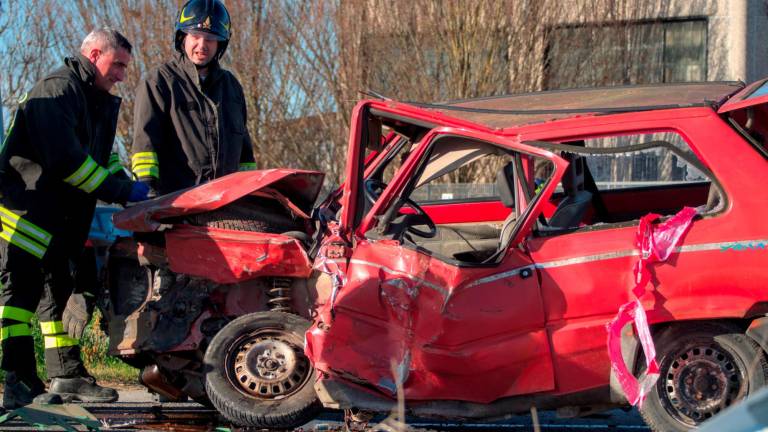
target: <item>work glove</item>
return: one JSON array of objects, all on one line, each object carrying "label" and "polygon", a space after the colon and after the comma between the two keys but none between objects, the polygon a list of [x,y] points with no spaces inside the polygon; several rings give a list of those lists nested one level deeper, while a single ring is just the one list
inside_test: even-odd
[{"label": "work glove", "polygon": [[128,199],[129,202],[137,202],[147,200],[150,189],[148,185],[142,182],[136,181],[138,182],[133,182],[130,193]]},{"label": "work glove", "polygon": [[64,328],[71,337],[77,339],[81,338],[87,325],[90,320],[95,304],[95,297],[89,293],[72,293],[69,298],[63,313],[62,322]]}]

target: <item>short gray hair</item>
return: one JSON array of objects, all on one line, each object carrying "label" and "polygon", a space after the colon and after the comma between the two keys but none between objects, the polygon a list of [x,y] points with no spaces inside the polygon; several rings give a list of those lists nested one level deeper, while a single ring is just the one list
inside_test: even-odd
[{"label": "short gray hair", "polygon": [[105,26],[95,29],[86,36],[81,45],[80,52],[86,52],[89,47],[93,45],[98,45],[103,51],[114,50],[121,48],[125,49],[130,54],[133,47],[126,37],[116,30],[107,26]]}]

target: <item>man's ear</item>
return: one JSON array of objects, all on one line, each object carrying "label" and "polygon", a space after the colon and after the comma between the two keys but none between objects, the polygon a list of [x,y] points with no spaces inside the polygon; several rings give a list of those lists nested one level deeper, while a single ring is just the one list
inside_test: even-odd
[{"label": "man's ear", "polygon": [[91,62],[95,64],[98,59],[102,53],[103,52],[99,49],[94,47],[87,50],[86,56]]}]

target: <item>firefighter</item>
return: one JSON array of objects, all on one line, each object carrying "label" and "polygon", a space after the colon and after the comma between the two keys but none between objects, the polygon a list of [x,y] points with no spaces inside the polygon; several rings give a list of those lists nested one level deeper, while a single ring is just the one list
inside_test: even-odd
[{"label": "firefighter", "polygon": [[226,50],[231,34],[229,13],[220,0],[190,0],[182,6],[175,24],[175,48],[178,52],[173,59],[152,70],[137,88],[134,117],[134,137],[132,149],[132,170],[139,180],[146,182],[153,190],[163,194],[196,185],[233,172],[255,168],[251,140],[246,127],[247,118],[245,100],[242,87],[234,75],[220,66],[219,61]]},{"label": "firefighter", "polygon": [[29,93],[21,99],[0,154],[0,217],[2,224],[0,247],[0,282],[3,288],[0,298],[0,336],[3,354],[0,366],[6,373],[2,407],[11,409],[28,404],[37,396],[45,392],[45,386],[36,373],[32,334],[30,324],[36,309],[44,337],[46,367],[51,381],[49,392],[68,400],[105,402],[117,400],[116,391],[98,385],[82,366],[78,340],[68,336],[62,327],[62,312],[73,288],[70,262],[80,254],[88,234],[97,199],[115,203],[144,200],[147,196],[148,186],[114,175],[120,168],[111,154],[121,99],[109,93],[113,85],[123,80],[132,57],[131,45],[123,35],[111,28],[103,27],[92,31],[83,41],[79,55],[66,58],[63,66],[36,83]]}]

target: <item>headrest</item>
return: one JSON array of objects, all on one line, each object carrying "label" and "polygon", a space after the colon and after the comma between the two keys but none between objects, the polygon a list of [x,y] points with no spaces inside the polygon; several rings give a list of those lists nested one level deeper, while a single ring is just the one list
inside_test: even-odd
[{"label": "headrest", "polygon": [[564,174],[561,182],[566,196],[574,196],[579,192],[585,190],[585,157],[571,153],[564,153],[563,158],[570,162]]}]

